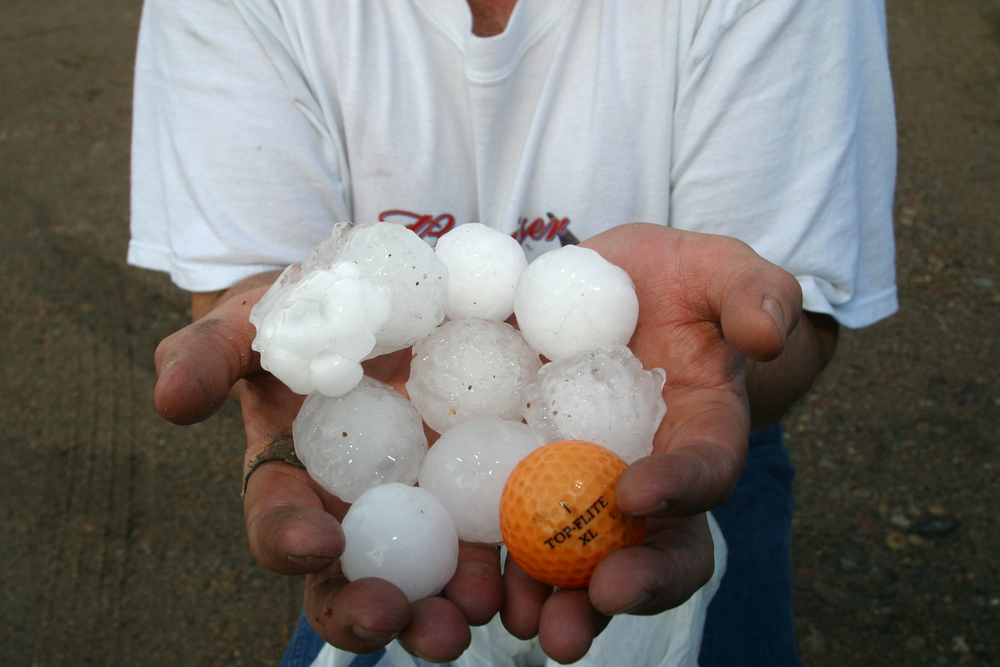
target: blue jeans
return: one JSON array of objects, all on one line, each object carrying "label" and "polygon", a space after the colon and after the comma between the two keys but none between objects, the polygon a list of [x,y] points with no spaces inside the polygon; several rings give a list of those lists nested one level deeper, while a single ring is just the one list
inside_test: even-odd
[{"label": "blue jeans", "polygon": [[[713,511],[727,542],[728,550],[727,571],[708,609],[699,663],[700,667],[799,667],[793,622],[790,544],[792,506],[791,483],[794,473],[787,448],[783,445],[780,425],[751,435],[748,459],[736,489],[728,501]],[[302,614],[280,667],[308,667],[322,648],[323,643]],[[373,654],[356,656],[350,667],[373,667],[386,652],[382,649]]]},{"label": "blue jeans", "polygon": [[733,495],[713,513],[726,539],[728,550],[727,569],[720,586],[708,608],[699,662],[700,667],[800,667],[795,637],[792,601],[792,572],[790,558],[791,524],[793,509],[791,486],[794,471],[787,448],[783,445],[780,425],[751,435],[748,459]]}]

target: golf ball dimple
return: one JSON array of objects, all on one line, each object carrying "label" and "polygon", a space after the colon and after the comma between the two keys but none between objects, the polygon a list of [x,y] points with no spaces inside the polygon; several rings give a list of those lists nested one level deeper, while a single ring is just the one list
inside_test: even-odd
[{"label": "golf ball dimple", "polygon": [[595,568],[610,553],[620,548],[640,544],[644,538],[646,518],[627,516],[619,510],[615,501],[615,486],[627,464],[613,452],[597,444],[584,441],[567,440],[548,444],[529,454],[516,466],[505,484],[500,505],[500,523],[504,542],[514,560],[531,576],[545,583],[562,588],[581,588],[587,586]]}]

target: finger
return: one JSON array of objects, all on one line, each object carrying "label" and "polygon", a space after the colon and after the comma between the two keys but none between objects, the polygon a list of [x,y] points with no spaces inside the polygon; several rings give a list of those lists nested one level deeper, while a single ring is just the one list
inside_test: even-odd
[{"label": "finger", "polygon": [[369,653],[384,646],[401,634],[411,621],[411,607],[405,595],[399,588],[384,580],[376,578],[363,578],[351,583],[346,580],[338,562],[321,572],[307,576],[304,597],[305,612],[310,625],[325,642],[352,653]]},{"label": "finger", "polygon": [[526,573],[508,553],[503,570],[504,586],[504,596],[501,611],[501,619],[506,629],[514,636],[524,641],[538,636],[541,612],[545,602],[552,595],[553,587],[538,581]]},{"label": "finger", "polygon": [[732,252],[746,256],[744,263],[734,265],[733,272],[719,276],[724,285],[719,312],[724,337],[737,351],[756,361],[771,361],[781,354],[788,336],[794,330],[801,316],[802,295],[800,286],[794,276],[756,255],[749,247],[742,248],[737,245]]},{"label": "finger", "polygon": [[216,412],[225,402],[231,387],[241,378],[259,369],[259,355],[252,351],[251,344],[256,332],[248,318],[250,310],[266,291],[265,286],[231,298],[203,318],[166,338],[158,345],[155,355],[155,363],[158,379],[154,395],[156,408],[165,419],[177,424],[189,424],[204,420]]},{"label": "finger", "polygon": [[498,547],[482,544],[464,543],[460,545],[458,569],[443,591],[443,595],[460,609],[469,624],[475,626],[485,625],[500,611],[504,597],[504,584],[500,568]]},{"label": "finger", "polygon": [[705,512],[724,502],[734,490],[745,461],[750,424],[746,398],[727,388],[690,389],[681,387],[668,389],[664,394],[669,406],[667,415],[656,436],[653,454],[633,462],[622,474],[616,486],[616,503],[627,514],[650,516],[681,516]]},{"label": "finger", "polygon": [[589,597],[595,608],[608,615],[623,613],[638,614],[655,614],[678,606],[687,600],[712,577],[715,568],[714,545],[706,516],[651,520],[644,546],[621,549],[612,553],[598,565],[590,582]]},{"label": "finger", "polygon": [[[600,252],[605,258],[626,270],[635,282],[640,304],[640,327],[656,329],[694,317],[707,323],[721,322],[726,340],[739,352],[755,360],[768,361],[779,355],[788,335],[794,328],[801,314],[801,289],[795,277],[761,257],[746,243],[730,237],[684,231],[646,223],[635,223],[617,227],[591,238],[583,244]],[[648,350],[649,354],[655,359],[656,350]]]},{"label": "finger", "polygon": [[269,373],[259,373],[246,378],[242,383],[240,402],[247,442],[253,443],[263,439],[277,436],[292,437],[292,424],[307,396],[293,393],[286,385]]},{"label": "finger", "polygon": [[590,648],[594,638],[610,623],[610,617],[597,611],[590,602],[587,589],[557,590],[544,604],[540,621],[538,638],[542,648],[549,657],[563,664],[575,662],[583,657]]},{"label": "finger", "polygon": [[281,462],[270,462],[259,466],[250,477],[244,499],[244,510],[247,533],[252,553],[261,564],[274,571],[286,574],[303,574],[320,571],[330,566],[343,552],[345,540],[341,527],[325,507],[313,482],[305,470]]},{"label": "finger", "polygon": [[400,645],[409,652],[417,657],[430,662],[446,662],[457,660],[471,643],[471,631],[461,610],[450,601],[440,597],[431,597],[416,602],[411,606],[412,616],[410,622],[398,637]]}]

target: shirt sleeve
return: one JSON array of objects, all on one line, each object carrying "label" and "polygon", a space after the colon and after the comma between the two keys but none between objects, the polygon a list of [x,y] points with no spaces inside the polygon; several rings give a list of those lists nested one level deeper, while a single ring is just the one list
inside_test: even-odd
[{"label": "shirt sleeve", "polygon": [[300,261],[309,249],[328,236],[334,222],[351,219],[345,185],[346,163],[339,135],[330,128],[295,63],[288,40],[282,36],[282,17],[262,0],[254,15],[236,6],[234,0],[148,0],[144,4],[137,51],[133,115],[131,207],[131,237],[127,262],[142,267],[169,272],[174,283],[189,291],[210,291],[227,288],[245,277]]},{"label": "shirt sleeve", "polygon": [[692,20],[690,43],[683,44],[675,116],[671,222],[674,227],[734,236],[750,244],[759,254],[794,274],[802,285],[805,309],[834,315],[846,327],[863,327],[891,314],[897,309],[892,211],[896,163],[895,117],[887,53],[885,10],[881,0],[759,0],[739,1],[710,0]]}]

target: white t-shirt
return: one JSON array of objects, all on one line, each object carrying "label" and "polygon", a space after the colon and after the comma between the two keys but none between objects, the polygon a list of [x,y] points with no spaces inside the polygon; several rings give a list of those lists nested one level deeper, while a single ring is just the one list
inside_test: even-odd
[{"label": "white t-shirt", "polygon": [[489,38],[474,37],[467,0],[146,0],[139,41],[135,87],[130,264],[169,272],[179,287],[196,292],[223,289],[252,274],[301,261],[308,250],[328,236],[334,222],[388,220],[410,225],[431,242],[454,223],[482,222],[516,235],[531,257],[560,244],[560,235],[586,238],[616,224],[641,221],[737,237],[800,279],[807,310],[832,314],[847,327],[866,326],[897,309],[891,212],[895,173],[895,129],[882,0],[695,0],[636,1],[518,0],[505,33]]}]

